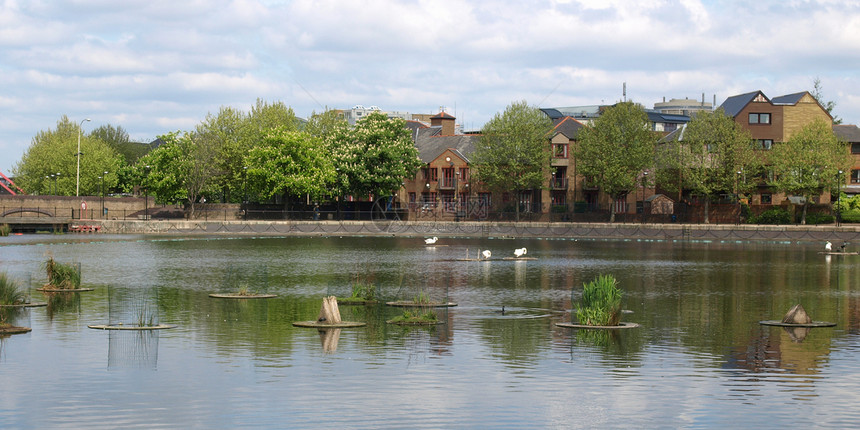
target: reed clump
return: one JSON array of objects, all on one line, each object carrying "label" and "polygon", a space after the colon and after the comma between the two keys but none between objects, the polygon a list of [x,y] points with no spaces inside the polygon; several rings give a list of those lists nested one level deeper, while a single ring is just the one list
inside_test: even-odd
[{"label": "reed clump", "polygon": [[618,287],[618,283],[615,277],[611,275],[599,275],[597,278],[583,285],[584,288],[580,305],[576,310],[576,314],[580,324],[596,326],[614,326],[619,325],[621,312],[621,306],[622,292]]},{"label": "reed clump", "polygon": [[25,292],[19,289],[17,282],[7,276],[6,272],[0,272],[0,305],[18,305],[25,304],[27,298]]},{"label": "reed clump", "polygon": [[9,236],[11,232],[12,229],[10,225],[6,223],[2,223],[4,224],[0,224],[0,236]]},{"label": "reed clump", "polygon": [[48,279],[47,288],[56,289],[79,289],[81,282],[80,272],[78,266],[73,264],[66,264],[58,262],[51,257],[46,261],[45,266]]}]

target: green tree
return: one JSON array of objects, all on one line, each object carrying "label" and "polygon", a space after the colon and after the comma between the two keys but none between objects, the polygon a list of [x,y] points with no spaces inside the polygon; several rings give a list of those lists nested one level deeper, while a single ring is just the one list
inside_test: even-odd
[{"label": "green tree", "polygon": [[333,191],[340,195],[352,195],[358,198],[364,198],[372,195],[375,198],[391,196],[401,187],[405,179],[413,177],[422,164],[409,131],[405,126],[405,120],[398,118],[388,118],[384,113],[374,112],[357,123],[354,128],[335,127],[328,136],[326,144],[333,157],[338,176]]},{"label": "green tree", "polygon": [[833,116],[833,111],[836,105],[834,101],[824,101],[823,89],[820,78],[816,77],[813,82],[813,90],[811,94],[818,102],[831,116],[833,120],[833,124],[842,124],[842,119],[837,116]]},{"label": "green tree", "polygon": [[[31,145],[12,169],[12,173],[16,178],[16,183],[30,194],[47,194],[54,190],[60,195],[74,195],[76,191],[77,162],[76,157],[80,125],[64,115],[57,123],[57,128],[40,131],[33,139]],[[101,140],[81,133],[80,188],[80,195],[98,195],[102,184],[100,178],[104,171],[117,172],[122,164],[121,156]],[[117,175],[108,175],[105,180],[105,186],[109,188],[116,186]]]},{"label": "green tree", "polygon": [[261,146],[252,148],[245,159],[249,184],[264,198],[270,198],[277,195],[298,196],[309,195],[313,198],[317,199],[326,195],[330,184],[335,181],[335,169],[331,159],[325,151],[321,139],[304,132],[291,131],[283,127],[271,130]]},{"label": "green tree", "polygon": [[327,109],[321,113],[313,112],[301,129],[311,135],[325,140],[331,135],[339,132],[348,127],[348,123],[345,119],[341,118],[336,110]]},{"label": "green tree", "polygon": [[[639,186],[639,179],[644,170],[652,166],[655,160],[657,135],[649,129],[649,121],[643,108],[631,102],[623,102],[606,109],[594,123],[581,129],[579,133],[578,145],[574,152],[579,172],[590,180],[613,200],[623,197]],[[615,205],[610,203],[610,223],[615,221]]]},{"label": "green tree", "polygon": [[752,139],[750,133],[721,110],[712,112],[704,111],[695,114],[676,139],[661,146],[658,155],[659,162],[658,181],[665,190],[677,192],[687,190],[704,197],[705,207],[705,223],[710,222],[708,217],[710,201],[720,193],[748,193],[756,184],[752,181],[741,181],[737,172],[747,172],[750,178],[758,169],[758,159],[751,144]]},{"label": "green tree", "polygon": [[217,153],[208,142],[191,133],[178,131],[159,136],[164,143],[156,149],[140,159],[135,166],[134,179],[161,203],[188,202],[188,217],[193,218],[196,210],[196,204],[204,194],[214,192],[212,180]]},{"label": "green tree", "polygon": [[130,141],[129,135],[123,127],[106,124],[98,127],[90,132],[90,136],[101,140],[120,154],[123,158],[125,164],[130,165],[134,164],[139,158],[147,153],[150,149],[148,145],[137,142]]},{"label": "green tree", "polygon": [[204,120],[196,126],[196,138],[214,151],[218,155],[213,167],[212,186],[221,193],[225,201],[238,202],[243,190],[245,175],[244,157],[252,147],[244,146],[248,144],[255,145],[262,141],[255,138],[248,138],[243,140],[244,128],[248,126],[248,115],[234,108],[222,106],[216,115],[208,114]]},{"label": "green tree", "polygon": [[548,146],[549,133],[552,129],[552,122],[540,109],[528,106],[525,101],[511,103],[502,114],[497,113],[482,129],[482,136],[475,144],[475,151],[473,155],[473,174],[476,179],[482,182],[490,189],[496,191],[515,191],[516,199],[516,221],[520,218],[519,195],[524,190],[540,188],[547,178],[550,159],[550,154]]},{"label": "green tree", "polygon": [[773,169],[774,177],[770,183],[776,190],[804,198],[801,220],[801,224],[805,224],[808,203],[812,198],[828,189],[834,188],[840,171],[847,172],[852,164],[852,159],[846,147],[846,143],[842,141],[833,133],[831,125],[821,119],[816,119],[791,136],[786,142],[775,145],[770,154],[769,161]]}]

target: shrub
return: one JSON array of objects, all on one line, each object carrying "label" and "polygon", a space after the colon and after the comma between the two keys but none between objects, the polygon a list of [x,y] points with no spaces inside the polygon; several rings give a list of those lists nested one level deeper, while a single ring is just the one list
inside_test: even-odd
[{"label": "shrub", "polygon": [[18,286],[16,282],[8,277],[6,273],[0,273],[0,304],[5,305],[16,305],[26,303],[26,296],[24,292],[18,289]]},{"label": "shrub", "polygon": [[57,289],[76,289],[80,288],[81,277],[77,266],[72,264],[65,264],[57,262],[52,258],[50,258],[45,262],[46,271],[48,278],[48,286]]},{"label": "shrub", "polygon": [[620,318],[622,291],[618,288],[616,278],[611,275],[600,275],[589,283],[585,283],[581,303],[576,312],[579,322],[586,325],[605,326],[613,326],[619,324]]},{"label": "shrub", "polygon": [[828,214],[814,213],[811,214],[807,214],[806,219],[806,224],[808,225],[831,224],[835,222],[835,216]]},{"label": "shrub", "polygon": [[841,221],[847,223],[860,223],[860,209],[852,209],[847,211],[843,211],[841,214]]},{"label": "shrub", "polygon": [[0,236],[8,236],[11,232],[11,227],[9,224],[5,223],[4,224],[0,224]]},{"label": "shrub", "polygon": [[780,208],[771,208],[757,216],[751,216],[749,222],[753,224],[769,224],[773,225],[784,224],[791,224],[791,215],[787,210]]}]

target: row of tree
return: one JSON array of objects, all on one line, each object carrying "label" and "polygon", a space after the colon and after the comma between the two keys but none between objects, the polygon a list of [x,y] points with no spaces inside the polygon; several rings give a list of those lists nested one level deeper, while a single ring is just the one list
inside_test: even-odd
[{"label": "row of tree", "polygon": [[[103,126],[81,137],[81,195],[92,195],[111,190],[129,192],[136,186],[143,187],[161,203],[186,202],[193,216],[194,204],[205,196],[227,202],[254,201],[290,201],[289,196],[307,196],[315,200],[350,195],[364,198],[390,196],[400,188],[403,180],[414,176],[421,163],[410,134],[402,119],[391,119],[381,113],[373,113],[352,128],[332,110],[313,114],[307,121],[297,118],[292,109],[280,102],[268,103],[258,100],[249,113],[223,106],[217,114],[210,114],[192,131],[177,131],[158,136],[158,147],[142,155],[118,146],[106,131],[119,130],[111,126]],[[19,185],[30,192],[72,195],[75,185],[77,142],[81,126],[64,117],[57,123],[57,129],[40,132],[13,171]]]},{"label": "row of tree", "polygon": [[[836,192],[841,175],[851,168],[852,160],[845,143],[834,135],[831,125],[821,120],[812,122],[769,151],[760,150],[748,131],[721,110],[700,112],[694,115],[689,123],[671,139],[661,139],[661,135],[652,131],[647,115],[642,107],[631,102],[623,102],[607,108],[600,117],[580,130],[573,152],[578,173],[585,177],[589,186],[598,188],[612,199],[623,198],[640,187],[657,187],[666,192],[695,195],[707,206],[721,195],[744,196],[765,184],[777,192],[803,197],[802,222],[805,222],[807,204],[823,192]],[[513,104],[486,124],[474,155],[474,176],[491,189],[516,192],[545,187],[550,157],[548,145],[552,124],[539,109],[520,102]],[[610,205],[610,223],[615,219],[615,205]]]},{"label": "row of tree", "polygon": [[[79,125],[64,117],[57,123],[57,129],[40,132],[13,171],[17,182],[28,191],[71,195],[75,189],[77,139],[81,133],[81,195],[99,194],[111,190],[131,191],[134,186],[142,186],[161,203],[188,203],[190,212],[204,196],[227,202],[257,201],[286,202],[299,196],[320,200],[349,195],[363,199],[393,195],[423,165],[404,121],[376,112],[351,127],[331,109],[302,121],[283,102],[267,103],[259,100],[248,113],[224,106],[215,114],[210,114],[192,131],[174,132],[159,136],[160,145],[148,153],[128,141],[128,135],[120,127],[102,126],[84,135]],[[681,194],[688,192],[702,198],[706,205],[721,194],[745,195],[764,183],[779,192],[805,197],[808,203],[815,195],[836,187],[838,173],[850,170],[852,160],[844,144],[833,133],[830,125],[822,121],[813,122],[770,151],[757,151],[749,132],[720,110],[698,113],[675,139],[660,141],[641,106],[626,101],[607,108],[597,120],[581,129],[572,152],[579,172],[589,183],[616,200],[643,186]],[[523,102],[514,102],[485,125],[471,160],[473,177],[491,191],[516,192],[544,187],[549,174],[552,122],[538,109]],[[609,217],[614,222],[614,204]]]}]

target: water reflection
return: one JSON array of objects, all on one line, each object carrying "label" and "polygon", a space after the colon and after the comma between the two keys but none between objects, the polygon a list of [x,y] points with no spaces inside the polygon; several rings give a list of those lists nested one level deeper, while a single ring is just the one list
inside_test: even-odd
[{"label": "water reflection", "polygon": [[[85,284],[96,289],[90,293],[49,296],[50,308],[23,314],[34,333],[5,339],[0,377],[12,396],[0,394],[0,410],[23,412],[0,417],[0,427],[98,426],[100,418],[53,407],[62,402],[81,403],[90,398],[105,398],[120,422],[152,427],[306,427],[323,424],[336,427],[445,427],[467,426],[500,427],[696,427],[832,425],[849,424],[859,416],[852,408],[860,399],[848,382],[859,377],[855,359],[860,347],[860,258],[830,258],[817,254],[819,244],[580,241],[523,241],[536,261],[460,261],[468,249],[491,249],[496,256],[509,254],[510,240],[450,239],[445,247],[426,248],[413,238],[272,238],[160,240],[109,235],[95,242],[50,239],[41,246],[0,245],[3,269],[19,277],[40,273],[45,246],[60,260],[78,259],[82,264]],[[384,323],[403,310],[384,305],[340,306],[343,319],[368,323],[358,329],[318,331],[292,328],[292,322],[315,319],[325,295],[348,295],[356,275],[373,281],[382,300],[412,299],[422,293],[437,301],[456,301],[458,307],[433,309],[444,324],[432,327],[403,327]],[[606,272],[616,276],[624,293],[625,320],[642,324],[638,329],[599,332],[557,328],[554,323],[568,320],[582,283]],[[83,323],[133,321],[142,312],[179,327],[165,333],[108,333],[108,373],[104,368],[105,332],[87,331]],[[758,321],[777,318],[795,303],[801,303],[816,320],[837,321],[837,328],[817,328],[805,333],[758,325]],[[237,290],[245,286],[279,295],[267,300],[210,299],[209,293]],[[135,400],[123,400],[116,387],[137,383],[129,369],[148,369]],[[182,391],[192,395],[194,402],[165,400],[162,394]],[[800,402],[813,406],[820,420],[795,413]],[[21,417],[37,414],[44,420],[30,424]],[[324,402],[335,396],[343,403]]]}]

